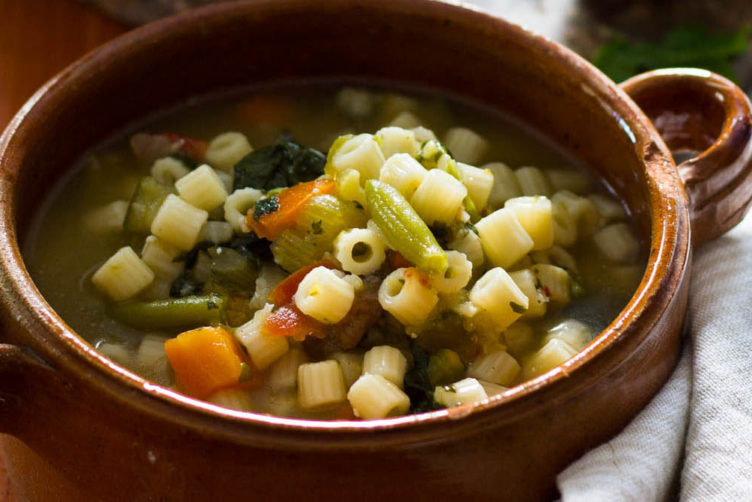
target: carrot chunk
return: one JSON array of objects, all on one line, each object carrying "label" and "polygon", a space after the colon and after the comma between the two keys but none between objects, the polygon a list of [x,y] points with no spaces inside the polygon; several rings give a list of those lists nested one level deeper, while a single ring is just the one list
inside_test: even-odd
[{"label": "carrot chunk", "polygon": [[203,327],[179,334],[176,338],[170,339],[165,342],[165,351],[175,374],[178,385],[189,394],[202,399],[222,388],[238,384],[246,362],[242,356],[242,353],[230,333],[219,327]]},{"label": "carrot chunk", "polygon": [[334,193],[335,183],[330,179],[320,179],[298,184],[292,187],[285,189],[272,197],[277,197],[278,207],[275,211],[255,217],[255,211],[249,211],[246,217],[246,225],[259,236],[273,241],[284,230],[295,226],[304,207],[310,200],[317,196]]}]

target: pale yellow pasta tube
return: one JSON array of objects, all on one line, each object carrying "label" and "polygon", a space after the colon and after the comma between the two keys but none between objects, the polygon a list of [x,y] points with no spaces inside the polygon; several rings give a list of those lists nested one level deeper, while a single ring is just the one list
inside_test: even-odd
[{"label": "pale yellow pasta tube", "polygon": [[223,204],[228,195],[225,189],[225,185],[214,170],[205,163],[179,179],[175,182],[175,186],[181,198],[193,206],[206,211],[210,211]]},{"label": "pale yellow pasta tube", "polygon": [[592,183],[590,177],[576,169],[547,169],[546,174],[550,182],[553,191],[557,191],[566,190],[581,195],[588,193],[592,190]]},{"label": "pale yellow pasta tube", "polygon": [[533,196],[538,195],[549,196],[551,193],[550,185],[544,172],[537,167],[525,166],[515,170],[515,174],[523,195],[528,196]]},{"label": "pale yellow pasta tube", "polygon": [[265,320],[271,313],[273,308],[273,304],[266,304],[264,308],[256,312],[253,318],[241,326],[235,329],[235,336],[245,348],[251,358],[255,367],[260,370],[264,370],[281,357],[289,350],[289,343],[285,337],[274,336],[263,333],[261,329]]},{"label": "pale yellow pasta tube", "polygon": [[626,263],[634,262],[637,258],[639,254],[639,243],[628,223],[616,223],[606,226],[594,234],[593,239],[603,255],[613,262]]},{"label": "pale yellow pasta tube", "polygon": [[385,160],[380,148],[372,135],[368,134],[360,134],[345,141],[337,151],[331,160],[331,164],[336,173],[347,169],[354,169],[361,173],[361,183],[365,183],[367,179],[378,179],[379,175],[379,171]]},{"label": "pale yellow pasta tube", "polygon": [[391,126],[403,128],[408,129],[412,129],[416,127],[420,126],[420,120],[412,113],[408,111],[403,111],[396,116],[389,124]]},{"label": "pale yellow pasta tube", "polygon": [[92,283],[99,289],[109,296],[113,301],[121,301],[131,298],[146,288],[154,280],[155,274],[138,256],[132,248],[128,246],[120,249],[103,264],[92,276]]},{"label": "pale yellow pasta tube", "polygon": [[226,221],[207,221],[202,228],[198,238],[198,242],[206,241],[218,244],[226,242],[232,239],[234,231],[232,225]]},{"label": "pale yellow pasta tube", "polygon": [[546,314],[548,298],[543,292],[536,287],[537,278],[534,272],[528,269],[523,269],[509,274],[515,283],[528,298],[529,301],[528,308],[523,315],[523,317],[530,318],[541,317]]},{"label": "pale yellow pasta tube", "polygon": [[171,157],[165,157],[156,160],[152,165],[150,172],[152,177],[160,183],[168,186],[172,186],[179,179],[190,173],[190,171],[181,160]]},{"label": "pale yellow pasta tube", "polygon": [[245,218],[248,211],[263,195],[262,191],[252,188],[244,188],[233,191],[226,199],[224,205],[224,216],[226,221],[231,224],[236,233],[244,233],[249,231],[245,223]]},{"label": "pale yellow pasta tube", "polygon": [[464,163],[458,162],[457,167],[460,172],[463,183],[468,190],[468,194],[478,210],[485,208],[488,203],[489,198],[494,185],[494,176],[491,170],[475,167]]},{"label": "pale yellow pasta tube", "polygon": [[428,278],[417,269],[412,268],[401,268],[393,271],[383,280],[378,293],[378,300],[380,305],[404,325],[409,326],[418,325],[425,321],[438,302],[438,294],[428,286]]},{"label": "pale yellow pasta tube", "polygon": [[545,293],[551,302],[555,302],[561,305],[569,303],[571,296],[571,277],[567,271],[554,265],[546,264],[537,264],[530,267]]},{"label": "pale yellow pasta tube", "polygon": [[542,196],[526,196],[507,200],[504,207],[513,211],[518,221],[533,241],[533,250],[541,250],[550,248],[554,242],[554,231],[552,215],[552,206],[550,200]]},{"label": "pale yellow pasta tube", "polygon": [[588,200],[595,205],[601,218],[601,222],[605,223],[615,221],[627,219],[627,214],[623,206],[617,201],[602,194],[594,193],[587,196]]},{"label": "pale yellow pasta tube", "polygon": [[154,235],[184,251],[190,250],[195,244],[201,229],[208,219],[208,213],[189,204],[174,194],[169,194],[162,204],[151,225],[151,230]]},{"label": "pale yellow pasta tube", "polygon": [[544,346],[550,339],[560,339],[576,350],[581,350],[593,337],[593,332],[583,323],[574,319],[566,319],[548,330],[543,342]]},{"label": "pale yellow pasta tube", "polygon": [[223,171],[228,171],[239,161],[253,150],[247,138],[242,133],[236,132],[227,132],[217,136],[210,141],[205,156],[207,162],[214,167]]},{"label": "pale yellow pasta tube", "polygon": [[330,358],[337,361],[340,365],[343,375],[346,387],[350,388],[356,380],[360,377],[363,372],[363,366],[364,354],[360,352],[338,352],[331,355]]},{"label": "pale yellow pasta tube", "polygon": [[447,270],[443,274],[437,275],[431,275],[431,285],[440,293],[448,294],[458,292],[467,285],[472,275],[473,264],[467,258],[463,253],[456,251],[447,251],[446,253],[448,264]]},{"label": "pale yellow pasta tube", "polygon": [[404,415],[409,410],[410,404],[409,397],[393,383],[379,375],[371,374],[364,374],[350,388],[347,398],[356,416],[363,419],[376,419]]},{"label": "pale yellow pasta tube", "polygon": [[449,385],[436,387],[434,393],[434,401],[447,407],[455,407],[467,404],[472,404],[480,402],[488,398],[484,388],[475,378],[467,378]]},{"label": "pale yellow pasta tube", "polygon": [[209,402],[213,404],[224,408],[242,411],[253,411],[252,402],[248,390],[244,388],[234,387],[236,388],[227,388],[221,389],[213,393],[207,400]]},{"label": "pale yellow pasta tube", "polygon": [[488,354],[482,355],[476,358],[467,370],[467,375],[474,378],[500,385],[508,386],[514,382],[520,372],[521,368],[516,359],[504,351],[498,351]]},{"label": "pale yellow pasta tube", "polygon": [[388,184],[395,188],[408,199],[412,196],[425,177],[428,172],[419,162],[409,155],[405,154],[395,154],[387,159],[380,169],[379,180]]},{"label": "pale yellow pasta tube", "polygon": [[364,206],[366,205],[365,191],[360,180],[361,176],[360,172],[353,169],[348,168],[337,173],[335,180],[337,193],[342,200],[349,201],[355,201]]},{"label": "pale yellow pasta tube", "polygon": [[367,229],[352,229],[344,230],[335,238],[333,245],[335,258],[340,262],[344,270],[353,274],[367,275],[372,273],[380,268],[385,259],[385,245],[378,235],[371,230]]},{"label": "pale yellow pasta tube", "polygon": [[600,218],[598,211],[595,205],[588,199],[567,191],[560,191],[553,195],[551,199],[553,204],[564,205],[575,222],[577,227],[578,235],[587,236],[591,234],[597,226]]},{"label": "pale yellow pasta tube", "polygon": [[154,272],[159,277],[171,281],[178,277],[184,271],[184,262],[175,262],[175,258],[181,253],[178,248],[151,235],[146,238],[141,254],[141,258]]},{"label": "pale yellow pasta tube", "polygon": [[84,216],[84,225],[89,232],[98,233],[102,233],[113,232],[122,230],[129,203],[123,200],[118,200],[92,210]]},{"label": "pale yellow pasta tube", "polygon": [[407,361],[405,357],[399,349],[386,345],[373,347],[366,352],[363,361],[363,374],[369,374],[380,375],[399,387],[402,388],[405,374],[407,370]]},{"label": "pale yellow pasta tube", "polygon": [[454,127],[447,131],[444,144],[448,150],[452,152],[454,158],[462,162],[470,164],[474,164],[481,160],[488,149],[488,142],[481,136],[468,128],[460,127]]},{"label": "pale yellow pasta tube", "polygon": [[493,265],[506,268],[515,263],[533,249],[534,241],[523,228],[513,211],[505,208],[498,210],[483,218],[475,225],[478,231],[484,253]]},{"label": "pale yellow pasta tube", "polygon": [[561,339],[551,339],[529,359],[525,363],[523,369],[523,378],[528,379],[540,375],[565,362],[578,352]]},{"label": "pale yellow pasta tube", "polygon": [[491,171],[494,177],[494,183],[489,197],[488,204],[495,209],[503,206],[506,200],[523,195],[514,171],[504,164],[499,161],[494,163],[486,164],[483,168]]},{"label": "pale yellow pasta tube", "polygon": [[345,317],[351,308],[354,298],[354,286],[349,282],[344,280],[342,272],[329,269],[323,266],[319,266],[310,271],[300,283],[294,297],[295,304],[302,312],[325,324],[337,323]]},{"label": "pale yellow pasta tube", "polygon": [[481,266],[485,259],[481,243],[480,238],[476,233],[469,229],[462,229],[457,235],[453,241],[448,244],[448,248],[463,253],[465,256],[472,264],[476,268]]},{"label": "pale yellow pasta tube", "polygon": [[458,180],[449,174],[439,169],[434,169],[427,172],[427,173],[410,199],[410,203],[425,222],[430,225],[436,222],[447,223],[454,221],[462,204],[463,199],[467,196],[467,188]]},{"label": "pale yellow pasta tube", "polygon": [[165,337],[153,335],[146,335],[141,341],[135,357],[135,369],[139,374],[152,381],[160,385],[170,385],[172,380],[168,361],[164,347]]},{"label": "pale yellow pasta tube", "polygon": [[516,321],[529,308],[529,299],[522,291],[504,269],[497,267],[486,272],[473,286],[469,294],[470,301],[488,314],[495,321],[497,329],[501,331]]},{"label": "pale yellow pasta tube", "polygon": [[313,409],[331,406],[345,401],[346,393],[343,375],[339,363],[333,359],[319,362],[302,364],[298,368],[298,401],[300,406],[305,409]]},{"label": "pale yellow pasta tube", "polygon": [[298,367],[302,364],[307,363],[308,359],[304,351],[296,348],[290,350],[280,357],[270,368],[266,381],[273,391],[277,392],[285,390],[295,389],[297,382]]},{"label": "pale yellow pasta tube", "polygon": [[414,156],[418,150],[418,144],[413,131],[399,127],[386,127],[381,129],[375,134],[375,138],[381,149],[385,159],[388,159],[395,154],[402,153]]}]

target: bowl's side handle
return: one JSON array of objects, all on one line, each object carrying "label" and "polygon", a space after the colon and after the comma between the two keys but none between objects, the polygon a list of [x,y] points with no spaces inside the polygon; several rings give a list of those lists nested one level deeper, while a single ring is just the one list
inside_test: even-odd
[{"label": "bowl's side handle", "polygon": [[752,202],[752,119],[750,102],[742,90],[726,78],[704,70],[690,69],[669,69],[654,71],[635,76],[620,85],[646,113],[673,153],[690,202],[692,240],[694,248],[718,237],[740,222]]}]

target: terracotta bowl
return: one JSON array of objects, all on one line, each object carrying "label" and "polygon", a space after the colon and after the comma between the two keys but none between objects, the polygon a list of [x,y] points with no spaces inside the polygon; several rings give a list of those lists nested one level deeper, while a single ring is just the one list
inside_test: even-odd
[{"label": "terracotta bowl", "polygon": [[[255,2],[212,6],[135,30],[75,63],[43,87],[19,112],[0,140],[0,286],[2,293],[0,364],[0,432],[14,492],[22,500],[201,500],[321,498],[392,499],[468,498],[545,499],[556,495],[554,475],[584,452],[613,436],[646,404],[666,380],[677,362],[689,283],[692,248],[725,232],[743,217],[752,194],[749,102],[734,85],[722,78],[700,70],[667,70],[644,75],[618,86],[566,48],[489,15],[438,2],[407,0],[263,0]],[[229,411],[159,388],[104,358],[77,336],[43,299],[25,269],[17,241],[51,185],[85,151],[127,123],[192,97],[242,85],[327,77],[425,86],[485,103],[536,128],[584,162],[609,183],[630,208],[651,254],[640,288],[618,317],[585,349],[563,365],[482,404],[412,416],[366,422],[313,422]],[[700,154],[676,167],[668,148]]]}]

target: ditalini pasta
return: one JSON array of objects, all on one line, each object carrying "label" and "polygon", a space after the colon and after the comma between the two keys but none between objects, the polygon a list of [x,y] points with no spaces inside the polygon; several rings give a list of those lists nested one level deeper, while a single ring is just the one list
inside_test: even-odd
[{"label": "ditalini pasta", "polygon": [[140,132],[130,141],[114,141],[81,161],[81,166],[61,187],[33,225],[25,260],[41,291],[64,318],[106,356],[157,384],[232,410],[319,420],[379,419],[481,402],[555,368],[587,346],[626,303],[643,273],[646,255],[626,208],[570,159],[491,113],[436,96],[410,96],[351,87],[344,89],[269,91],[256,89],[248,102],[202,104],[223,109],[215,118],[197,111],[183,122],[168,117],[147,125],[150,131],[168,131],[177,123],[186,134]]}]

